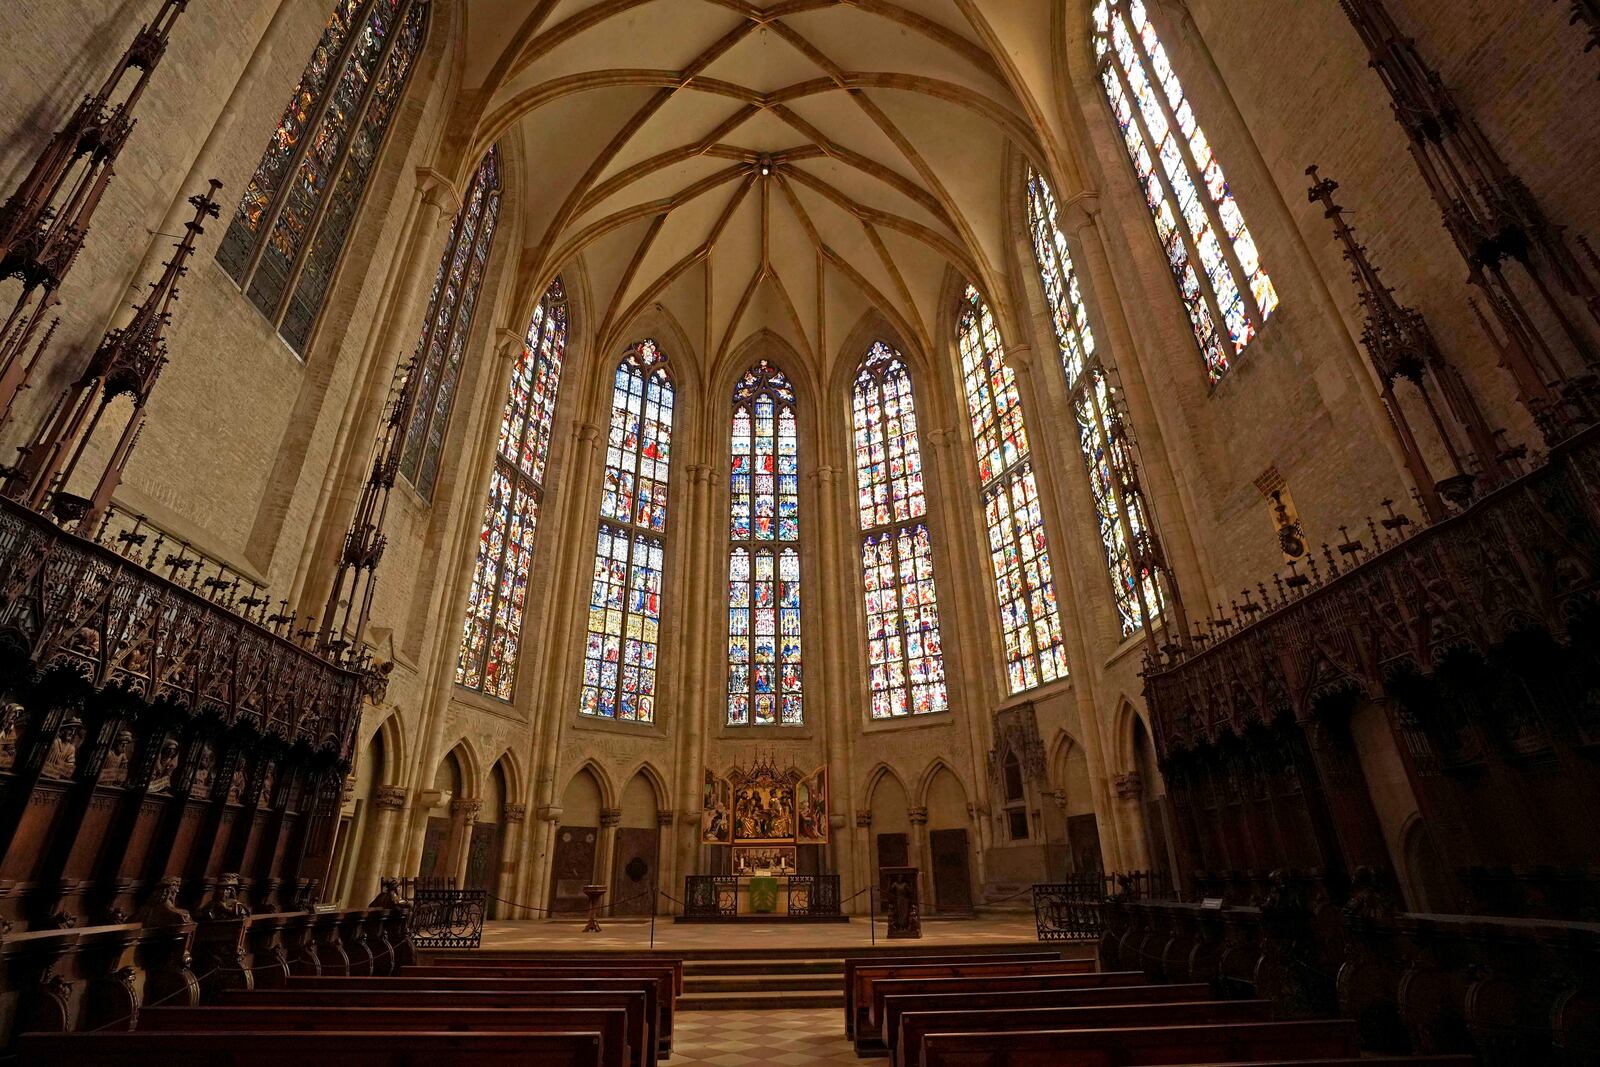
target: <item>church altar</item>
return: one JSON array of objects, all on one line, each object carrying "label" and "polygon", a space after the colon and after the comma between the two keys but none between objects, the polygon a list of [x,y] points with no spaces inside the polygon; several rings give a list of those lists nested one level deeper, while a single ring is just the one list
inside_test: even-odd
[{"label": "church altar", "polygon": [[748,875],[688,875],[685,880],[685,912],[675,920],[685,922],[779,921],[848,921],[840,909],[839,877],[835,874],[807,875],[773,873]]}]

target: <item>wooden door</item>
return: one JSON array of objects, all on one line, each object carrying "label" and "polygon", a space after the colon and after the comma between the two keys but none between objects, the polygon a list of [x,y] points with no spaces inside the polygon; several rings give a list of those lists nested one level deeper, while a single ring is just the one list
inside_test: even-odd
[{"label": "wooden door", "polygon": [[1068,833],[1074,872],[1100,871],[1102,867],[1100,843],[1096,818],[1092,813],[1069,817],[1068,822]]},{"label": "wooden door", "polygon": [[593,882],[599,827],[563,826],[557,828],[554,854],[552,860],[551,895],[551,909],[575,915],[586,912],[587,901],[582,888]]},{"label": "wooden door", "polygon": [[494,894],[498,891],[500,828],[496,823],[477,823],[472,826],[465,879],[463,888],[483,888]]},{"label": "wooden door", "polygon": [[614,915],[650,915],[653,901],[651,892],[658,884],[659,829],[655,828],[618,827],[616,831],[615,852],[610,888],[607,899],[611,902],[610,913]]},{"label": "wooden door", "polygon": [[445,869],[448,862],[448,844],[452,821],[449,817],[434,817],[428,818],[417,877],[427,879],[447,877],[454,873]]},{"label": "wooden door", "polygon": [[966,828],[931,830],[929,834],[935,909],[941,913],[970,913],[972,909],[971,883],[968,838]]},{"label": "wooden door", "polygon": [[908,866],[909,846],[908,835],[904,833],[881,833],[876,835],[877,863],[879,868]]}]

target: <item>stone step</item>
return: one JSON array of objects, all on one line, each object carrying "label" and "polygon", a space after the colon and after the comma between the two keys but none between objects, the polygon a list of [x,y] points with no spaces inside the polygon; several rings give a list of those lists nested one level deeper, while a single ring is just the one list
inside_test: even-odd
[{"label": "stone step", "polygon": [[805,1008],[842,1008],[844,1001],[843,989],[830,991],[754,991],[686,993],[677,998],[676,1011],[742,1011],[785,1010]]},{"label": "stone step", "polygon": [[[703,975],[768,974],[777,969],[772,958],[763,957],[750,959],[685,960],[684,965],[684,976]],[[782,961],[781,970],[786,973],[797,974],[834,974],[843,977],[843,960],[839,958],[818,959],[787,959]]]},{"label": "stone step", "polygon": [[684,994],[695,993],[803,990],[809,991],[818,990],[843,991],[842,975],[838,973],[805,974],[769,973],[754,973],[723,975],[684,975]]}]

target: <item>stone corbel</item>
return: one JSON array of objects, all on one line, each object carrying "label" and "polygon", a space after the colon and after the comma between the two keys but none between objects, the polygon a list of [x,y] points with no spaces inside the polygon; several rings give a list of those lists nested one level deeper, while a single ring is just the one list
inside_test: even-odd
[{"label": "stone corbel", "polygon": [[602,808],[599,813],[600,817],[600,824],[601,828],[613,828],[621,824],[622,810],[619,808]]},{"label": "stone corbel", "polygon": [[562,807],[558,805],[541,805],[536,810],[536,815],[539,821],[554,823],[559,823],[563,813]]},{"label": "stone corbel", "polygon": [[422,195],[423,202],[438,213],[435,222],[453,218],[461,203],[461,196],[450,179],[441,172],[429,167],[418,167],[416,171],[417,186]]},{"label": "stone corbel", "polygon": [[1121,800],[1137,800],[1143,795],[1143,781],[1140,772],[1130,772],[1114,776],[1113,785],[1116,796]]},{"label": "stone corbel", "polygon": [[855,815],[856,825],[861,828],[870,828],[872,821],[872,813],[868,810],[864,811],[858,810]]},{"label": "stone corbel", "polygon": [[912,825],[925,825],[928,821],[928,809],[925,807],[910,807],[907,812],[909,821]]}]

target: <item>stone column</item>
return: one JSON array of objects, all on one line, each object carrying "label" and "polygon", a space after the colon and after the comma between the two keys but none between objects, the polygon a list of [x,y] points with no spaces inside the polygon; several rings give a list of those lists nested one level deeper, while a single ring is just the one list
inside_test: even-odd
[{"label": "stone column", "polygon": [[[854,815],[854,821],[857,832],[854,841],[855,847],[851,850],[857,858],[863,886],[857,888],[857,893],[875,878],[875,865],[874,846],[871,833],[872,817],[870,810],[857,810]],[[856,913],[873,915],[876,898],[875,892],[870,892],[860,897],[855,903]],[[840,822],[845,821],[840,816]]]},{"label": "stone column", "polygon": [[[656,883],[658,893],[670,892],[675,896],[681,895],[674,889],[681,880],[677,868],[678,853],[675,848],[661,846],[670,844],[676,823],[675,810],[667,809],[657,811],[658,841],[658,855],[661,859],[658,865]],[[658,914],[671,914],[672,903],[659,894],[654,902]]]},{"label": "stone column", "polygon": [[[527,810],[526,804],[506,802],[501,815],[500,873],[495,894],[507,900],[522,903],[521,888],[525,865],[521,860],[521,856]],[[532,917],[530,913],[503,902],[491,902],[491,914],[498,918],[514,919]]]},{"label": "stone column", "polygon": [[403,876],[406,872],[388,869],[395,828],[406,805],[407,791],[402,787],[381,785],[373,790],[371,820],[367,832],[368,840],[363,846],[366,863],[358,869],[349,904],[360,907],[377,892],[382,876]]},{"label": "stone column", "polygon": [[1112,787],[1116,802],[1111,815],[1118,824],[1121,843],[1121,861],[1116,869],[1123,870],[1149,870],[1153,865],[1146,828],[1143,804],[1144,784],[1141,772],[1131,771],[1112,776]]},{"label": "stone column", "polygon": [[622,815],[621,808],[601,808],[600,813],[600,834],[597,845],[593,884],[604,884],[610,887],[605,899],[605,913],[610,914],[611,905],[615,903],[618,887],[612,884],[612,873],[614,868],[617,831]]},{"label": "stone column", "polygon": [[[662,831],[663,854],[671,853],[676,888],[684,874],[697,873],[705,756],[705,722],[710,711],[705,694],[709,646],[706,599],[717,580],[708,573],[712,554],[704,546],[717,543],[704,537],[710,499],[712,468],[701,463],[689,466],[689,488],[683,531],[678,541],[691,549],[679,555],[688,558],[683,634],[692,638],[679,644],[684,661],[683,681],[677,704],[679,738],[678,757],[678,808],[687,814],[681,825],[674,823],[675,829]],[[675,896],[679,895],[675,888],[667,888]]]},{"label": "stone column", "polygon": [[[848,677],[841,661],[844,655],[837,641],[819,657],[814,639],[809,663],[822,666],[820,691],[824,694],[826,715],[819,730],[828,764],[830,816],[833,809],[848,810],[853,801],[852,750],[861,709],[853,707]],[[836,633],[849,633],[839,592],[847,558],[840,524],[839,469],[830,465],[815,467],[812,474],[816,485],[819,522],[817,562],[820,568],[820,609],[825,628]],[[839,869],[841,897],[848,898],[865,886],[864,877],[858,874],[851,849],[838,847],[832,851]],[[852,910],[862,903],[860,899],[851,903]]]},{"label": "stone column", "polygon": [[550,905],[550,889],[549,885],[555,837],[563,812],[559,805],[541,805],[536,811],[538,823],[530,849],[529,868],[529,894],[524,902],[541,909],[548,909]]},{"label": "stone column", "polygon": [[918,869],[918,891],[919,909],[925,914],[932,900],[932,873],[928,866],[928,859],[931,855],[927,833],[928,811],[926,807],[910,807],[907,812],[911,830],[908,836],[908,863]]},{"label": "stone column", "polygon": [[464,888],[470,851],[470,843],[473,829],[483,801],[477,798],[455,798],[450,802],[451,826],[449,838],[449,861],[448,868],[454,872],[457,886]]}]

